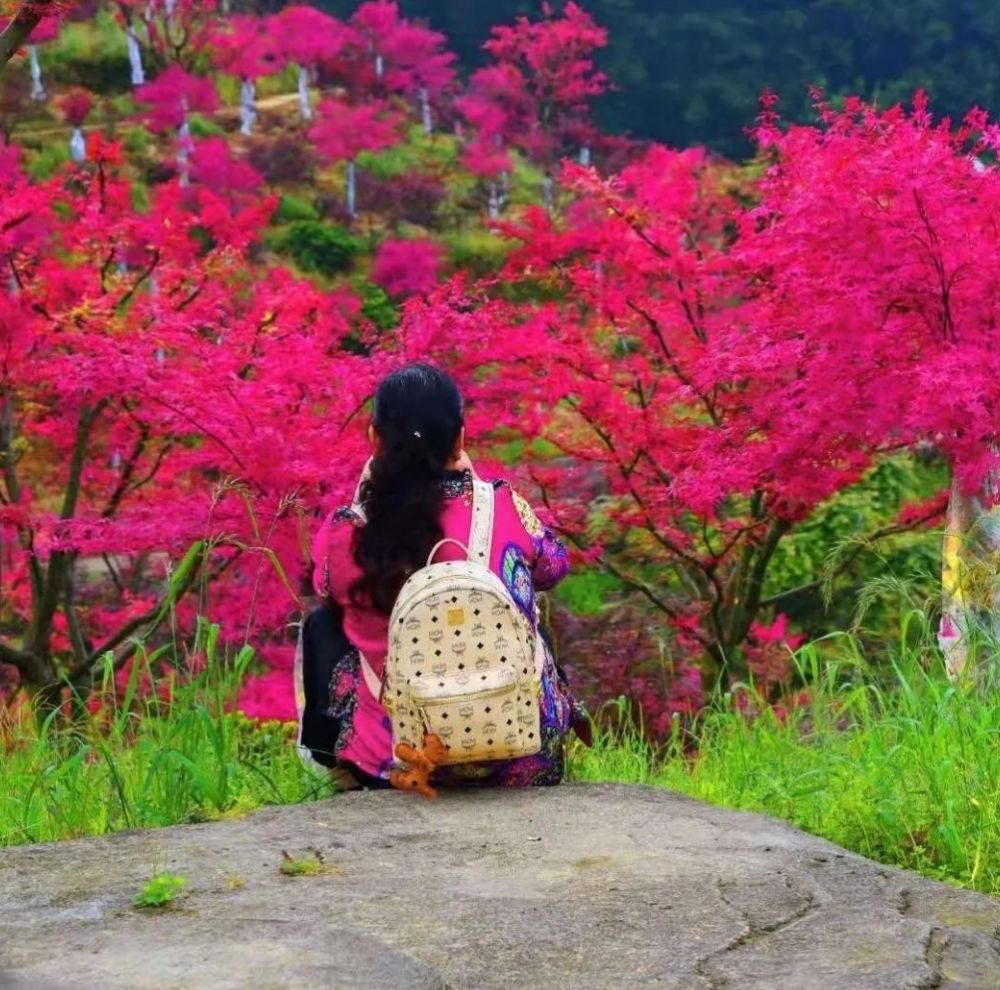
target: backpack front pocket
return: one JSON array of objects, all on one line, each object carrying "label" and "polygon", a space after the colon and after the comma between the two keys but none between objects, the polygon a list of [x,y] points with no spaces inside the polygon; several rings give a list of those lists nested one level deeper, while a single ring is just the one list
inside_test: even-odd
[{"label": "backpack front pocket", "polygon": [[430,679],[426,682],[410,683],[408,687],[413,704],[420,712],[426,731],[439,736],[449,753],[449,764],[510,759],[537,753],[541,747],[539,701],[529,683],[519,683],[511,670],[501,669],[461,678]]}]

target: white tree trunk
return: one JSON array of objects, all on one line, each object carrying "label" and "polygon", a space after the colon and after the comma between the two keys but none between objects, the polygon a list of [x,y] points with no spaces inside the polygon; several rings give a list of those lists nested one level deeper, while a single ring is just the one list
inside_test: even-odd
[{"label": "white tree trunk", "polygon": [[1000,640],[1000,578],[996,566],[997,555],[1000,550],[1000,505],[996,504],[995,482],[987,482],[982,498],[962,493],[957,481],[953,481],[947,512],[942,557],[942,610],[938,638],[949,676],[955,680],[968,673],[978,675],[981,670],[969,670],[970,663],[980,669],[986,656],[995,654]]},{"label": "white tree trunk", "polygon": [[500,197],[499,204],[501,210],[505,210],[509,202],[510,194],[510,177],[508,171],[504,170],[500,174]]},{"label": "white tree trunk", "polygon": [[128,55],[131,71],[131,84],[135,87],[145,84],[145,78],[140,49],[134,28],[130,22],[125,25]]},{"label": "white tree trunk", "polygon": [[591,164],[591,149],[587,144],[580,147],[579,158],[579,164],[585,167],[589,167]]},{"label": "white tree trunk", "polygon": [[32,83],[30,97],[36,101],[43,101],[46,97],[46,93],[42,81],[42,76],[40,63],[38,57],[37,45],[27,45],[29,57],[29,64]]},{"label": "white tree trunk", "polygon": [[241,122],[240,133],[249,137],[252,133],[253,125],[257,115],[255,107],[256,87],[252,79],[244,79],[241,85],[240,96],[240,118]]},{"label": "white tree trunk", "polygon": [[428,91],[426,87],[420,87],[419,94],[421,119],[423,130],[426,135],[431,135],[433,131],[433,126],[432,111],[430,103]]},{"label": "white tree trunk", "polygon": [[500,196],[498,186],[496,182],[491,182],[489,185],[488,210],[488,215],[491,220],[495,220],[499,219],[500,213]]},{"label": "white tree trunk", "polygon": [[546,211],[551,213],[554,209],[555,203],[555,184],[554,180],[551,176],[546,175],[543,180],[542,190],[543,206]]},{"label": "white tree trunk", "polygon": [[383,80],[384,72],[384,57],[380,54],[375,54],[375,62],[376,76],[379,81]]},{"label": "white tree trunk", "polygon": [[309,91],[309,71],[307,66],[300,64],[297,66],[298,74],[298,95],[300,114],[303,120],[308,121],[313,118],[313,113],[311,109]]},{"label": "white tree trunk", "polygon": [[73,161],[79,163],[86,160],[86,141],[81,127],[75,127],[72,132],[69,144],[70,152],[70,156]]},{"label": "white tree trunk", "polygon": [[189,122],[186,114],[178,132],[178,150],[177,157],[180,186],[187,188],[190,184],[190,153],[192,149],[192,141]]},{"label": "white tree trunk", "polygon": [[346,209],[349,217],[353,219],[356,215],[356,165],[354,159],[347,163]]}]

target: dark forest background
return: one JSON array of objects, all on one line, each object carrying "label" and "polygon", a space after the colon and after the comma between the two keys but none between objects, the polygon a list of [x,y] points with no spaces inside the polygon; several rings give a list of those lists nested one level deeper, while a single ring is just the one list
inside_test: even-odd
[{"label": "dark forest background", "polygon": [[[674,145],[704,144],[730,156],[742,156],[749,148],[741,135],[757,114],[757,95],[767,87],[780,94],[782,115],[795,120],[810,117],[809,86],[818,84],[832,97],[855,94],[877,99],[883,105],[909,99],[918,87],[929,91],[935,112],[960,117],[973,103],[992,111],[1000,108],[1000,0],[803,0],[793,3],[770,0],[583,0],[583,4],[610,33],[610,44],[598,61],[619,88],[602,100],[597,116],[606,130],[659,140]],[[482,63],[481,47],[492,25],[511,21],[517,14],[539,14],[541,0],[399,0],[404,15],[424,18],[447,35],[465,70]],[[341,17],[356,8],[356,0],[318,0],[317,5]]]}]

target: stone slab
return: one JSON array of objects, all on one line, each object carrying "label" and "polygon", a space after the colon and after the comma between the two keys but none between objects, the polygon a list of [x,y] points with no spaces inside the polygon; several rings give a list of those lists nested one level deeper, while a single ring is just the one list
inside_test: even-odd
[{"label": "stone slab", "polygon": [[[1000,902],[874,863],[766,817],[718,809],[657,789],[616,785],[571,785],[549,790],[453,792],[432,803],[394,792],[352,793],[319,803],[261,811],[242,819],[0,851],[0,990],[415,990],[528,988],[595,990],[643,987],[692,990],[1000,990]],[[185,894],[166,909],[136,909],[131,900],[156,869],[184,875],[191,882]],[[324,866],[316,875],[289,877],[279,872],[284,852],[294,857],[320,855]]]}]

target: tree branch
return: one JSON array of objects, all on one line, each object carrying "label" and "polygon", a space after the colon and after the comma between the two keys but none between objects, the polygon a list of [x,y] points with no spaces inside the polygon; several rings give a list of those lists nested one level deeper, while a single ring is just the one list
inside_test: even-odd
[{"label": "tree branch", "polygon": [[22,5],[17,13],[0,35],[0,70],[12,58],[17,51],[27,40],[32,32],[47,12],[47,8],[52,5],[52,0],[34,0],[34,2]]}]

